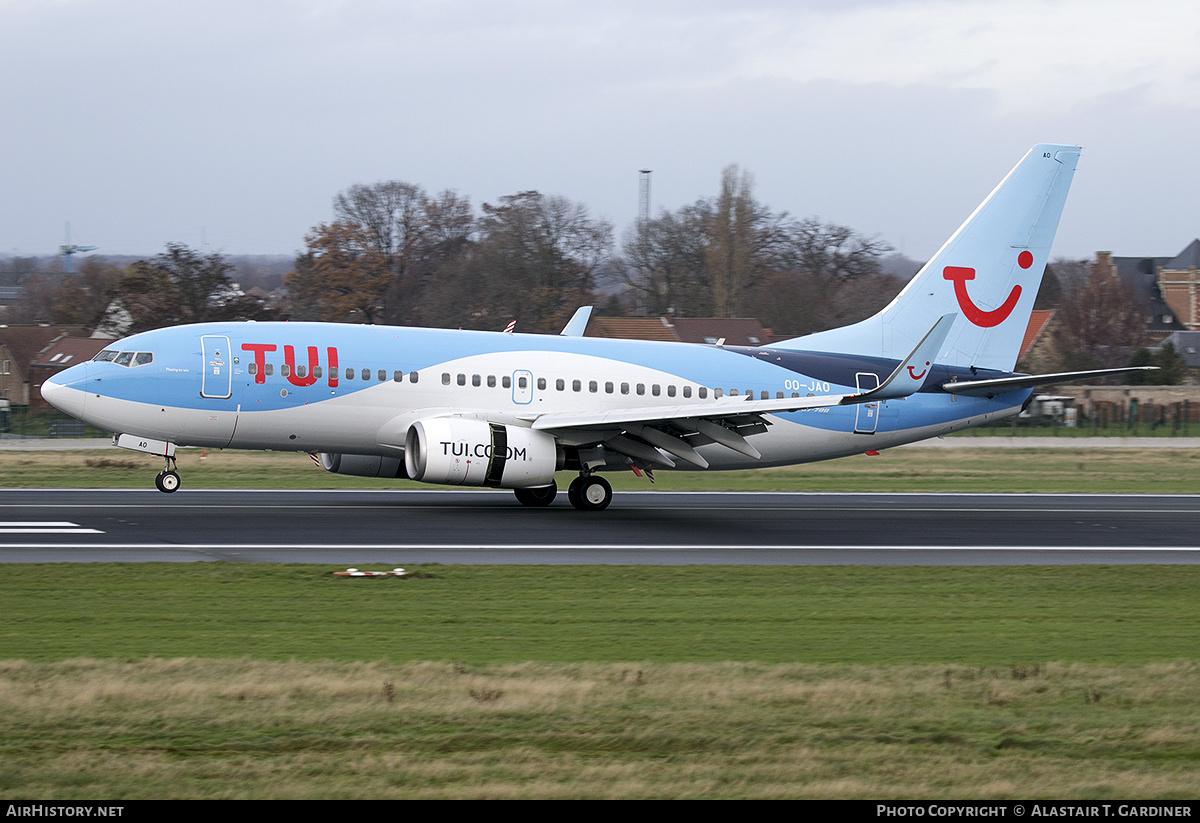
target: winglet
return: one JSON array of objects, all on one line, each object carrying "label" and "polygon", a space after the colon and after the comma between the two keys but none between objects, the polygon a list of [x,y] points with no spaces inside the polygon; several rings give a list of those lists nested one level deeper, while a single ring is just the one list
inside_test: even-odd
[{"label": "winglet", "polygon": [[560,336],[567,336],[582,337],[588,323],[593,306],[583,306],[578,308],[570,320],[560,333]]},{"label": "winglet", "polygon": [[919,391],[927,381],[932,365],[957,317],[957,313],[950,313],[942,316],[926,334],[913,350],[881,385],[870,391],[847,398],[846,402],[852,403],[904,397]]}]

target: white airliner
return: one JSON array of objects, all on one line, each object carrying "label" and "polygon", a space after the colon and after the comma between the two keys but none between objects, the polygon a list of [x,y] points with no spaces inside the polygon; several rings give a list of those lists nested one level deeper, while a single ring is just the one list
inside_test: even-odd
[{"label": "white airliner", "polygon": [[175,446],[310,452],[328,472],[442,484],[510,488],[525,506],[548,506],[556,496],[555,472],[578,471],[567,493],[577,510],[606,509],[613,494],[600,472],[633,469],[738,469],[794,464],[875,451],[1016,415],[1037,385],[1114,371],[1032,376],[1012,373],[1079,155],[1080,147],[1042,144],[1030,151],[888,306],[863,322],[766,346],[742,347],[584,338],[590,308],[580,309],[559,336],[323,323],[211,323],[171,327],[131,336],[45,382],[41,393],[54,406],[98,428],[114,432],[115,445],[162,456],[166,463],[155,484],[165,493],[178,489]]}]

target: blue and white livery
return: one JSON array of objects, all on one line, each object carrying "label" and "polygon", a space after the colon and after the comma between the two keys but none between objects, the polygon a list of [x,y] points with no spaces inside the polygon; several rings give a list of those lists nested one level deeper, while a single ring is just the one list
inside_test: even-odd
[{"label": "blue and white livery", "polygon": [[555,472],[576,471],[567,496],[578,510],[603,510],[613,495],[601,472],[617,470],[736,469],[794,464],[874,451],[1017,415],[1035,385],[1094,374],[1027,376],[1012,372],[1080,152],[1077,146],[1043,144],[1030,151],[888,307],[860,323],[759,348],[583,338],[590,309],[581,309],[560,336],[320,323],[210,323],[159,329],[119,340],[92,361],[69,368],[43,384],[43,396],[53,405],[96,427],[115,432],[116,445],[161,455],[167,462],[156,483],[163,492],[178,489],[175,446],[312,452],[329,472],[445,484],[511,488],[525,505],[548,505],[556,498]]}]

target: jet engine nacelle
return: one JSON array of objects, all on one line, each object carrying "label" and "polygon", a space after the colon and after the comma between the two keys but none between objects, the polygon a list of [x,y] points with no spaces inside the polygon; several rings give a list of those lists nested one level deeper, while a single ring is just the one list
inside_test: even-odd
[{"label": "jet engine nacelle", "polygon": [[406,478],[404,458],[352,454],[320,453],[320,466],[328,472],[346,475],[377,478]]},{"label": "jet engine nacelle", "polygon": [[427,483],[512,488],[535,488],[550,485],[556,470],[562,467],[564,458],[553,435],[523,427],[455,417],[419,420],[408,429],[405,447],[405,462],[409,478]]}]

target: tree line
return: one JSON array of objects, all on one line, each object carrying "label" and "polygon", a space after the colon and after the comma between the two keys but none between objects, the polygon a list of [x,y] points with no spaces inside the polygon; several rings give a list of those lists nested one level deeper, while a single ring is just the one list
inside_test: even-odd
[{"label": "tree line", "polygon": [[[285,281],[286,299],[270,302],[245,295],[231,280],[232,265],[221,254],[204,254],[178,243],[168,243],[162,254],[121,267],[88,258],[75,276],[47,272],[27,279],[21,302],[9,309],[7,322],[41,321],[97,327],[120,335],[189,321],[289,319],[501,330],[513,320],[522,332],[557,332],[578,305],[600,305],[600,314],[701,317],[755,317],[778,335],[798,336],[859,321],[883,307],[903,287],[905,279],[885,272],[881,263],[891,249],[881,239],[811,217],[795,219],[756,200],[752,176],[735,165],[723,169],[716,194],[638,222],[627,230],[618,248],[612,222],[590,215],[585,204],[528,190],[474,207],[468,198],[450,189],[431,195],[419,185],[397,180],[351,186],[332,198],[332,220],[311,227]],[[1138,362],[1161,362],[1170,381],[1181,371],[1177,355],[1148,353],[1140,308],[1116,278],[1097,276],[1090,262],[1059,259],[1046,272],[1037,305],[1058,307],[1052,369],[1067,370],[1125,365],[1136,350]]]},{"label": "tree line", "polygon": [[554,331],[580,304],[601,302],[604,314],[757,317],[780,334],[804,334],[859,319],[884,304],[903,283],[881,271],[880,258],[890,249],[883,241],[813,218],[795,219],[756,200],[751,176],[732,165],[723,172],[718,193],[635,225],[617,250],[612,222],[590,216],[585,205],[531,190],[504,197],[475,211],[467,199],[449,190],[432,197],[415,184],[399,181],[354,186],[334,197],[334,220],[313,227],[288,281],[294,318],[499,329],[513,319],[525,331]]}]

